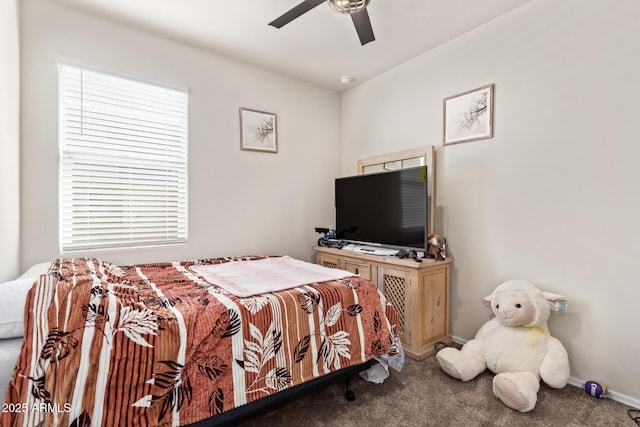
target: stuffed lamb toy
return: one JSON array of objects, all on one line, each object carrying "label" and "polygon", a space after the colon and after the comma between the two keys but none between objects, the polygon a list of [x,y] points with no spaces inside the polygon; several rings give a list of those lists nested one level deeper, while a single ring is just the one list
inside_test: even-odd
[{"label": "stuffed lamb toy", "polygon": [[550,335],[547,324],[552,309],[557,311],[557,304],[563,304],[567,301],[564,296],[541,291],[528,281],[520,280],[510,280],[500,285],[488,296],[482,300],[496,315],[481,327],[474,339],[466,343],[460,350],[450,347],[444,348],[437,353],[436,358],[443,370],[452,377],[465,381],[471,380],[487,368],[496,374],[493,380],[493,393],[508,407],[523,412],[531,411],[535,406],[541,378],[545,383],[554,388],[563,388],[567,383],[570,371],[567,352],[561,342]]}]

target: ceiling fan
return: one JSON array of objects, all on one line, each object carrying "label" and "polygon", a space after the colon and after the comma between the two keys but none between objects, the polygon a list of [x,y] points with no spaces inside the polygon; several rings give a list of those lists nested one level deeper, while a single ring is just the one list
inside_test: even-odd
[{"label": "ceiling fan", "polygon": [[369,16],[366,8],[371,0],[305,0],[268,24],[276,28],[280,28],[295,19],[326,1],[331,8],[337,12],[345,14],[350,14],[362,46],[375,40]]}]

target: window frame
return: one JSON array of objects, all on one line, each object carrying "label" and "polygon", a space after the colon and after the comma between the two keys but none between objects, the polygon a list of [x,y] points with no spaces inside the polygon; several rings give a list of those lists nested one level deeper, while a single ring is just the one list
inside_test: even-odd
[{"label": "window frame", "polygon": [[[73,61],[60,61],[58,65],[59,115],[58,160],[59,246],[61,253],[110,249],[127,249],[187,244],[189,212],[188,187],[189,119],[189,92],[186,86],[171,85],[97,68]],[[80,212],[78,187],[87,188],[84,211]],[[101,183],[91,183],[93,172],[101,169]],[[80,231],[79,212],[88,218],[84,223],[87,231]],[[107,99],[111,104],[113,113],[104,120]],[[113,207],[106,202],[106,192],[113,192]],[[68,73],[79,73],[79,80],[74,77]],[[94,99],[96,107],[88,106]],[[141,231],[146,224],[148,233]],[[104,89],[94,89],[102,85]],[[100,201],[104,207],[101,212]]]}]

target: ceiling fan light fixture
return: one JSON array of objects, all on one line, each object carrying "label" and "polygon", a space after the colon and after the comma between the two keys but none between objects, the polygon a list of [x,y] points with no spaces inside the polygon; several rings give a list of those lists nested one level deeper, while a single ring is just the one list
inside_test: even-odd
[{"label": "ceiling fan light fixture", "polygon": [[327,2],[332,9],[337,12],[345,14],[353,14],[358,12],[367,7],[371,0],[327,0]]}]

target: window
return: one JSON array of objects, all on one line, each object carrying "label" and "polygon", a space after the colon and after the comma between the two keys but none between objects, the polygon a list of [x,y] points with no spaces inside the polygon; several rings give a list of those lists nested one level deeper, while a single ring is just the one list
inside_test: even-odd
[{"label": "window", "polygon": [[61,251],[185,243],[187,238],[187,91],[169,88],[62,64],[59,68],[60,110],[60,174],[59,181],[60,225],[59,225]]}]

